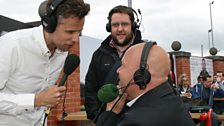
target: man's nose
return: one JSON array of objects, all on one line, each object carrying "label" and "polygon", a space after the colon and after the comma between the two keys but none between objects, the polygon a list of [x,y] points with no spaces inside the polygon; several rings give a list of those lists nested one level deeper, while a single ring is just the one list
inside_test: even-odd
[{"label": "man's nose", "polygon": [[72,41],[75,42],[79,42],[79,41],[80,37],[79,39],[80,35],[79,33],[74,33],[72,37]]}]

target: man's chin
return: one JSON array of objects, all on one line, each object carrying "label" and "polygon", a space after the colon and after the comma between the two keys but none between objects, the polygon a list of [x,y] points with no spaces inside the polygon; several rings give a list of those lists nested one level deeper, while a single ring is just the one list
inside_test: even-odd
[{"label": "man's chin", "polygon": [[124,45],[124,40],[122,39],[117,39],[119,40],[115,43],[119,46],[124,46],[125,44]]},{"label": "man's chin", "polygon": [[117,44],[120,46],[124,45],[123,42],[124,41],[119,41]]}]

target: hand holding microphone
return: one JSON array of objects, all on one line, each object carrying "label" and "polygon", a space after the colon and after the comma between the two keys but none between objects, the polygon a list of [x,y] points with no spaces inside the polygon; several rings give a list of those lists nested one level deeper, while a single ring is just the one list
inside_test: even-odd
[{"label": "hand holding microphone", "polygon": [[45,125],[46,118],[47,118],[53,106],[61,102],[61,98],[66,90],[64,84],[66,81],[68,77],[78,66],[80,62],[80,60],[78,56],[74,54],[69,54],[66,58],[64,66],[64,74],[58,86],[55,85],[51,87],[45,91],[43,91],[39,94],[36,94],[35,97],[35,103],[34,101],[35,107],[44,106],[48,107],[47,111],[46,109],[45,112],[44,119],[42,124]]},{"label": "hand holding microphone", "polygon": [[45,106],[48,107],[53,107],[55,105],[59,104],[61,102],[61,98],[63,95],[65,90],[66,90],[65,86],[57,87],[59,86],[54,85],[48,88],[48,89],[43,91],[38,94],[35,95],[35,107]]},{"label": "hand holding microphone", "polygon": [[61,99],[66,89],[64,85],[68,77],[78,66],[80,62],[80,60],[78,56],[74,54],[69,54],[66,59],[65,61],[64,68],[64,74],[58,86],[54,85],[50,87],[46,90],[43,91],[38,94],[36,94],[35,99],[35,107],[45,106],[48,107],[52,107],[57,104],[60,103]]}]

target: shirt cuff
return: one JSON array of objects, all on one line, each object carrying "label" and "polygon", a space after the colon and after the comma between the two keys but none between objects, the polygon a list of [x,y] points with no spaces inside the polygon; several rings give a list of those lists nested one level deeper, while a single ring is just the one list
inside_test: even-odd
[{"label": "shirt cuff", "polygon": [[18,94],[18,99],[15,101],[17,101],[17,105],[22,108],[26,111],[28,111],[32,110],[33,112],[34,108],[34,104],[35,94],[20,94],[19,96]]}]

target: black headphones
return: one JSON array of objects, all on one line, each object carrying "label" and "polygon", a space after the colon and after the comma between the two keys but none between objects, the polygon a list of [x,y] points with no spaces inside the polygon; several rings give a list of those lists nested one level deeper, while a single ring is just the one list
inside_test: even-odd
[{"label": "black headphones", "polygon": [[[41,23],[45,31],[49,32],[47,33],[53,33],[55,31],[58,21],[57,23],[57,18],[55,14],[56,13],[54,13],[58,6],[64,2],[66,0],[53,0],[52,4],[51,4],[47,10],[46,9],[44,10],[40,10],[45,8],[44,7],[46,8],[47,1],[42,2],[39,8],[39,14],[41,18]],[[44,11],[45,12],[40,12],[40,11]]]},{"label": "black headphones", "polygon": [[[137,13],[133,8],[129,7],[127,8],[131,8],[130,9],[136,16],[136,21],[133,21],[132,24],[132,29],[133,33],[136,29],[138,29],[140,25],[138,25],[139,21],[138,14]],[[110,20],[106,25],[106,30],[107,32],[111,32],[111,27]]]},{"label": "black headphones", "polygon": [[137,70],[136,71],[134,74],[134,82],[138,85],[140,89],[145,89],[147,84],[150,82],[151,78],[151,74],[147,68],[148,64],[147,66],[147,58],[150,50],[152,46],[156,44],[156,42],[150,41],[151,42],[146,42],[142,51],[140,64],[140,68]]}]

